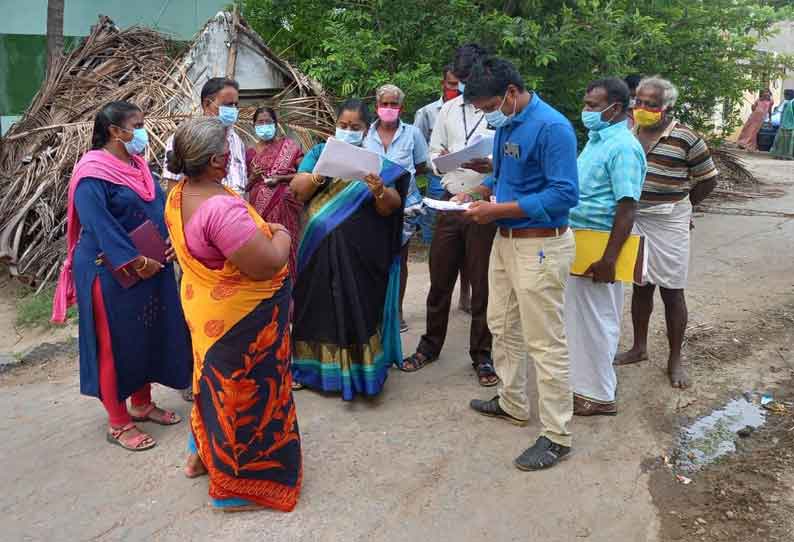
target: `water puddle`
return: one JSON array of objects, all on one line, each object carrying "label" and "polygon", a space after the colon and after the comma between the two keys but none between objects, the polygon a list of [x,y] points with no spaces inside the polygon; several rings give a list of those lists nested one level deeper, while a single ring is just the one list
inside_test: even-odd
[{"label": "water puddle", "polygon": [[681,429],[678,445],[674,458],[676,468],[683,471],[694,472],[711,463],[721,456],[736,451],[737,432],[747,427],[756,429],[765,423],[765,411],[758,405],[743,397],[730,401],[723,407]]}]

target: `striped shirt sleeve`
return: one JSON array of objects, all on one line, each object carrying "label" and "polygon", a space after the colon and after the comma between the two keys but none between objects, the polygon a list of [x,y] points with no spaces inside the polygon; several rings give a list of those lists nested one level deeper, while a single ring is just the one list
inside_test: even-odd
[{"label": "striped shirt sleeve", "polygon": [[690,176],[690,184],[693,187],[702,182],[710,180],[714,178],[718,175],[718,171],[711,156],[710,152],[705,142],[702,138],[698,138],[696,142],[690,147],[686,158]]}]

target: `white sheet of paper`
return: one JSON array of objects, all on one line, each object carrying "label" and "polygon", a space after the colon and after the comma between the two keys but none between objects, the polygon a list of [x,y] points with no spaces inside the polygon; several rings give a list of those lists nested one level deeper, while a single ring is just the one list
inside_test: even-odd
[{"label": "white sheet of paper", "polygon": [[362,179],[367,175],[373,173],[378,174],[381,169],[382,160],[379,154],[335,139],[331,136],[327,142],[312,172],[325,177],[345,179]]},{"label": "white sheet of paper", "polygon": [[494,139],[492,135],[475,134],[471,139],[466,147],[458,151],[434,158],[433,162],[439,172],[444,173],[452,171],[458,168],[463,164],[472,160],[477,159],[486,158],[492,154]]},{"label": "white sheet of paper", "polygon": [[464,203],[458,203],[450,201],[438,200],[428,198],[424,198],[423,201],[426,206],[439,211],[454,212],[460,212],[468,210],[471,203],[470,202]]}]

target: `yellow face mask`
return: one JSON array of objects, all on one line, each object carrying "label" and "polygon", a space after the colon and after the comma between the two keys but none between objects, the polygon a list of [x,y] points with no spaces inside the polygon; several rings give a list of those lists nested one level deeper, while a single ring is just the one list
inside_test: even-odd
[{"label": "yellow face mask", "polygon": [[662,110],[655,111],[642,108],[638,108],[633,110],[633,115],[635,124],[641,127],[649,127],[654,126],[660,123],[662,118]]}]

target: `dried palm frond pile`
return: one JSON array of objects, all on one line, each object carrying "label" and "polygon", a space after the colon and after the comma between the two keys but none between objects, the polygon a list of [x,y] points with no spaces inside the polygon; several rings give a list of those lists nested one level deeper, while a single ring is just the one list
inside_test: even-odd
[{"label": "dried palm frond pile", "polygon": [[154,120],[149,127],[155,143],[174,129],[176,120],[168,117],[168,104],[180,99],[189,99],[191,90],[186,81],[175,80],[170,71],[175,62],[168,55],[168,39],[145,27],[119,30],[108,17],[100,17],[99,22],[79,47],[55,62],[25,115],[7,133],[0,148],[0,260],[7,263],[12,274],[23,277],[31,282],[46,282],[57,270],[65,248],[60,238],[65,234],[66,202],[69,177],[76,160],[89,148],[94,116],[103,105],[115,100],[126,100],[138,105]]},{"label": "dried palm frond pile", "polygon": [[760,183],[753,173],[749,170],[739,154],[732,150],[720,147],[714,147],[711,152],[714,161],[719,172],[718,183],[711,197],[723,200],[736,200],[749,199],[759,192]]},{"label": "dried palm frond pile", "polygon": [[[11,273],[27,282],[42,285],[51,279],[59,269],[65,250],[64,241],[68,182],[75,162],[89,149],[94,115],[109,101],[124,100],[137,104],[145,112],[150,141],[146,156],[156,172],[161,168],[165,143],[181,121],[195,113],[200,103],[188,70],[195,60],[190,54],[204,31],[200,31],[192,47],[183,52],[178,59],[171,58],[172,44],[165,36],[146,28],[119,29],[108,17],[100,17],[99,22],[79,47],[55,63],[26,113],[0,141],[0,262],[6,263]],[[234,29],[231,47],[235,47],[238,34],[261,56],[265,57],[283,73],[289,85],[266,103],[278,110],[280,123],[307,148],[316,140],[333,132],[334,118],[331,102],[319,86],[268,49],[260,37],[236,15],[220,14],[208,23],[221,22]],[[199,65],[200,73],[217,73],[217,66]],[[241,119],[251,119],[254,108],[244,108],[241,113]]]}]

